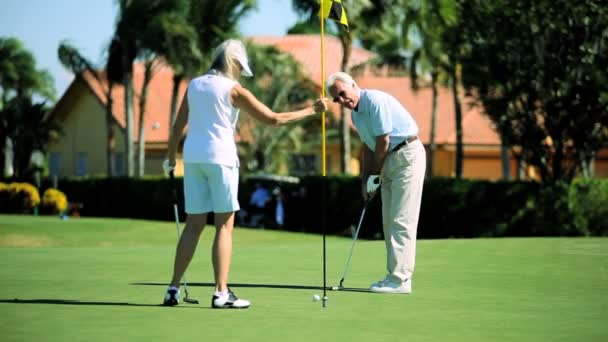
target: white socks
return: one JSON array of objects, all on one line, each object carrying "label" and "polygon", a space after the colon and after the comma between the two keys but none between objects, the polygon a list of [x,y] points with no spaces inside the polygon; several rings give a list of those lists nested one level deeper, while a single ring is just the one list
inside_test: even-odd
[{"label": "white socks", "polygon": [[217,296],[218,298],[222,298],[229,295],[228,291],[215,291],[214,296]]}]

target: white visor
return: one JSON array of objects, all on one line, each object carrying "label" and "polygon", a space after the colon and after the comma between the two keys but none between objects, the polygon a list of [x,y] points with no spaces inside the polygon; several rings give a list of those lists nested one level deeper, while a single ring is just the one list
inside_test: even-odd
[{"label": "white visor", "polygon": [[224,53],[238,61],[242,68],[241,75],[243,76],[250,77],[254,76],[249,65],[246,51],[244,46],[242,42],[234,39],[230,39],[223,42],[215,51],[214,55],[214,59],[223,51]]},{"label": "white visor", "polygon": [[248,60],[246,56],[235,56],[235,59],[237,59],[243,68],[241,72],[241,75],[248,77],[252,77],[254,75],[253,74],[248,63]]}]

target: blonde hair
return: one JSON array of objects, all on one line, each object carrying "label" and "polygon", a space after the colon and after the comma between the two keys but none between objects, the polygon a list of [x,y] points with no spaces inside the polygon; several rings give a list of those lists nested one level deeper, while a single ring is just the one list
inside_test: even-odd
[{"label": "blonde hair", "polygon": [[331,87],[333,87],[336,81],[339,80],[347,84],[351,84],[358,87],[357,83],[354,80],[350,75],[344,72],[335,72],[329,76],[326,82],[326,88],[329,93]]},{"label": "blonde hair", "polygon": [[243,55],[247,55],[243,44],[241,41],[233,39],[229,39],[220,44],[215,50],[213,61],[211,68],[221,72],[232,79],[237,79],[240,74],[243,67],[238,60],[238,56]]}]

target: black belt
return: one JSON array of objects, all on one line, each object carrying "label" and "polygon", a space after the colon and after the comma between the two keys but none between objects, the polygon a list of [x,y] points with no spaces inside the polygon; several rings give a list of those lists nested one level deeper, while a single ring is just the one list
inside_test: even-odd
[{"label": "black belt", "polygon": [[408,138],[394,147],[391,151],[392,152],[394,152],[411,143],[417,140],[418,138],[417,136],[413,136]]}]

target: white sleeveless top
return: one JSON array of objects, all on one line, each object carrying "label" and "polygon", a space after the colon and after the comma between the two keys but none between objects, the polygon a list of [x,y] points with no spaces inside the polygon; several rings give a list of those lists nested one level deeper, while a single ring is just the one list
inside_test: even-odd
[{"label": "white sleeveless top", "polygon": [[237,82],[213,70],[209,73],[193,79],[189,82],[187,97],[189,108],[188,129],[183,151],[185,163],[209,163],[230,166],[239,166],[235,137],[236,124],[238,119],[239,110],[231,105],[230,92]]}]

